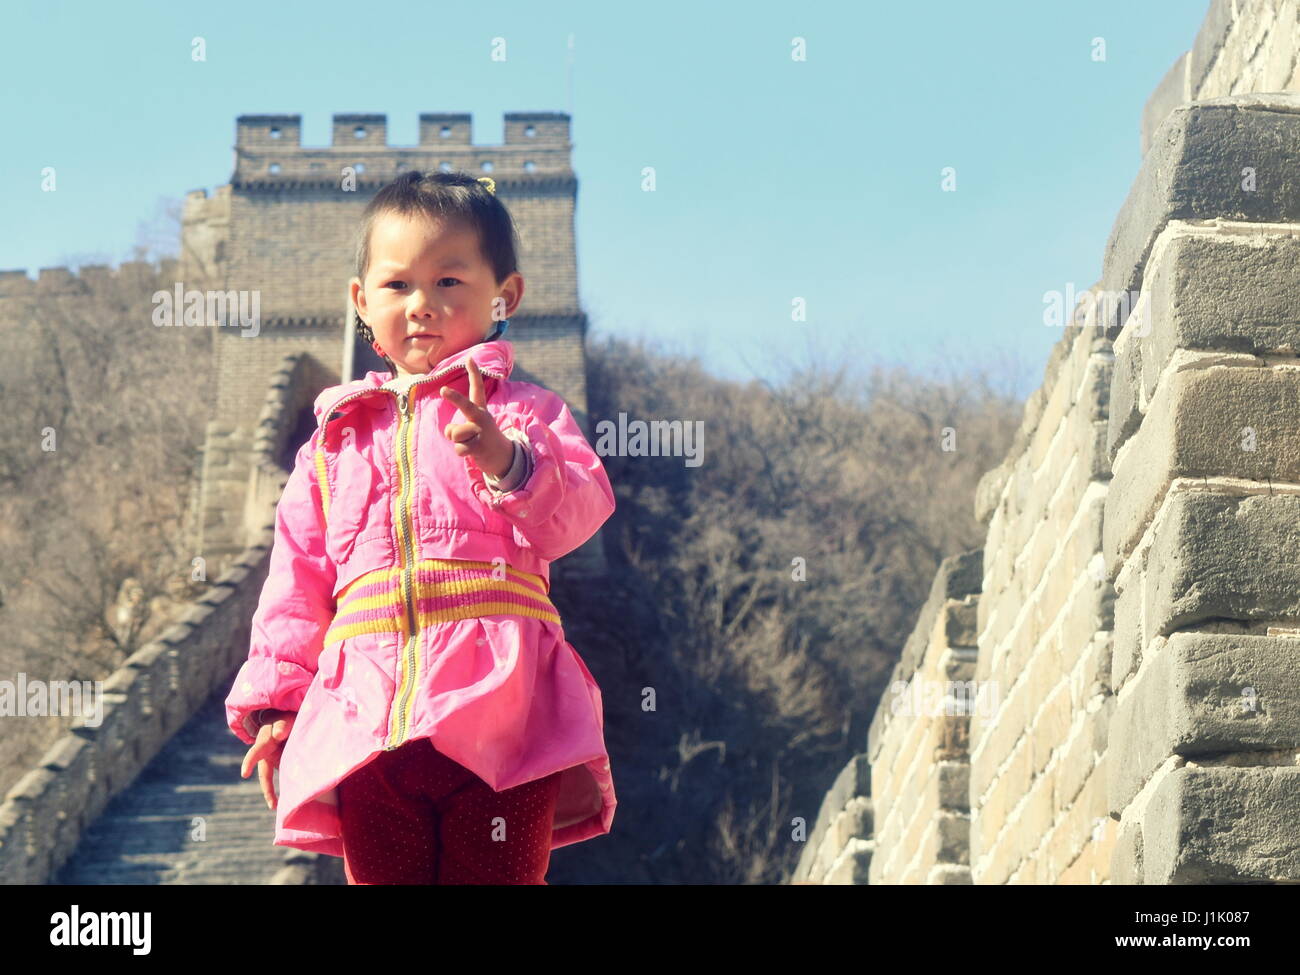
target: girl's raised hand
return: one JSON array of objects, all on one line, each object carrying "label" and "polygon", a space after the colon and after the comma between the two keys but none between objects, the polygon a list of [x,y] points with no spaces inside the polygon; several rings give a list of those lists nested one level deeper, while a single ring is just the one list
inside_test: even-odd
[{"label": "girl's raised hand", "polygon": [[453,443],[458,456],[471,456],[479,469],[495,477],[503,477],[509,469],[514,456],[514,445],[499,429],[486,407],[486,399],[482,377],[474,360],[470,357],[467,363],[470,395],[468,399],[456,390],[446,386],[441,387],[440,394],[457,406],[468,422],[449,423],[443,432]]},{"label": "girl's raised hand", "polygon": [[258,731],[256,739],[246,755],[241,768],[241,778],[247,778],[254,763],[258,766],[260,783],[269,808],[275,809],[277,803],[272,768],[278,768],[284,741],[287,739],[295,721],[296,713],[289,711],[266,710],[264,720]]}]

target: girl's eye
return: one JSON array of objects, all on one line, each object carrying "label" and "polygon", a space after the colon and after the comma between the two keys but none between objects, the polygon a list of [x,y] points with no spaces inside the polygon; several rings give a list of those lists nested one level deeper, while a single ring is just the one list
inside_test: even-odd
[{"label": "girl's eye", "polygon": [[[439,281],[440,286],[444,282],[451,282],[454,284],[460,283],[458,279],[451,277],[445,277]],[[389,287],[395,285],[403,285],[404,282],[397,280],[393,280],[386,283],[383,287]]]}]

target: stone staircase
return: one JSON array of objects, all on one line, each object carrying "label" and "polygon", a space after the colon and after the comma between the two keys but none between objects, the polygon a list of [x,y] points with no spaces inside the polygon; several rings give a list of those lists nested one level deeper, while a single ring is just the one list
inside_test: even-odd
[{"label": "stone staircase", "polygon": [[255,774],[242,780],[238,772],[247,748],[226,728],[223,702],[230,688],[227,680],[214,692],[177,735],[173,737],[130,786],[115,797],[82,836],[79,846],[50,882],[57,884],[88,885],[140,884],[159,885],[344,883],[341,859],[273,846],[274,812],[266,806]]}]

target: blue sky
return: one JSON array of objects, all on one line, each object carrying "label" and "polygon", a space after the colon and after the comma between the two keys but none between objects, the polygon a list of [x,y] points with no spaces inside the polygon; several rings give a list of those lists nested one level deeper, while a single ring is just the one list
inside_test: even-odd
[{"label": "blue sky", "polygon": [[[946,374],[982,366],[1022,397],[1036,387],[1058,330],[1043,324],[1043,292],[1089,286],[1099,278],[1104,242],[1140,164],[1139,122],[1144,101],[1178,55],[1191,46],[1209,0],[877,3],[385,3],[29,3],[7,4],[0,59],[9,138],[0,157],[0,269],[120,262],[167,199],[229,181],[238,114],[300,113],[304,145],[327,146],[333,112],[385,112],[391,145],[413,145],[420,111],[470,111],[476,144],[500,144],[505,111],[572,111],[578,188],[577,231],[580,293],[595,335],[648,336],[670,351],[700,355],[716,375],[779,381],[791,365],[897,363]],[[59,193],[42,193],[39,172],[56,166]],[[192,37],[206,38],[207,62],[190,60]],[[957,192],[941,192],[942,170],[955,167]],[[807,61],[790,59],[793,37],[806,38]],[[791,300],[807,301],[807,322],[791,321]],[[489,58],[496,35],[507,40],[507,61]],[[645,165],[656,168],[656,192],[640,188]],[[1094,37],[1105,38],[1106,61],[1092,60]]]}]

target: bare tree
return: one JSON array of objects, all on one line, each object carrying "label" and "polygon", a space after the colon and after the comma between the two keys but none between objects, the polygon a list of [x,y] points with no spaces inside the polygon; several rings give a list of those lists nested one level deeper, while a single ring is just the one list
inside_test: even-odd
[{"label": "bare tree", "polygon": [[826,789],[844,763],[865,747],[866,725],[943,557],[981,544],[984,534],[973,515],[973,488],[983,472],[1000,462],[1019,420],[1021,405],[976,374],[927,379],[903,370],[807,368],[780,382],[727,383],[704,374],[700,363],[611,339],[591,351],[589,395],[592,418],[704,420],[704,463],[688,469],[680,457],[604,456],[619,505],[605,532],[614,565],[608,577],[583,589],[581,636],[607,702],[607,738],[620,776],[623,856],[620,876],[663,882],[780,883],[796,863],[800,846],[790,838],[795,816],[811,824]]},{"label": "bare tree", "polygon": [[[185,537],[185,513],[211,403],[211,335],[203,328],[154,326],[152,295],[175,284],[156,266],[151,271],[123,270],[100,281],[83,277],[72,293],[0,299],[0,337],[7,355],[0,357],[0,405],[7,421],[0,425],[0,584],[6,595],[0,612],[7,638],[0,647],[3,671],[50,679],[102,679],[162,628],[189,595],[190,540]],[[5,736],[3,767],[10,773],[23,770],[62,728],[52,721],[23,723]]]}]

